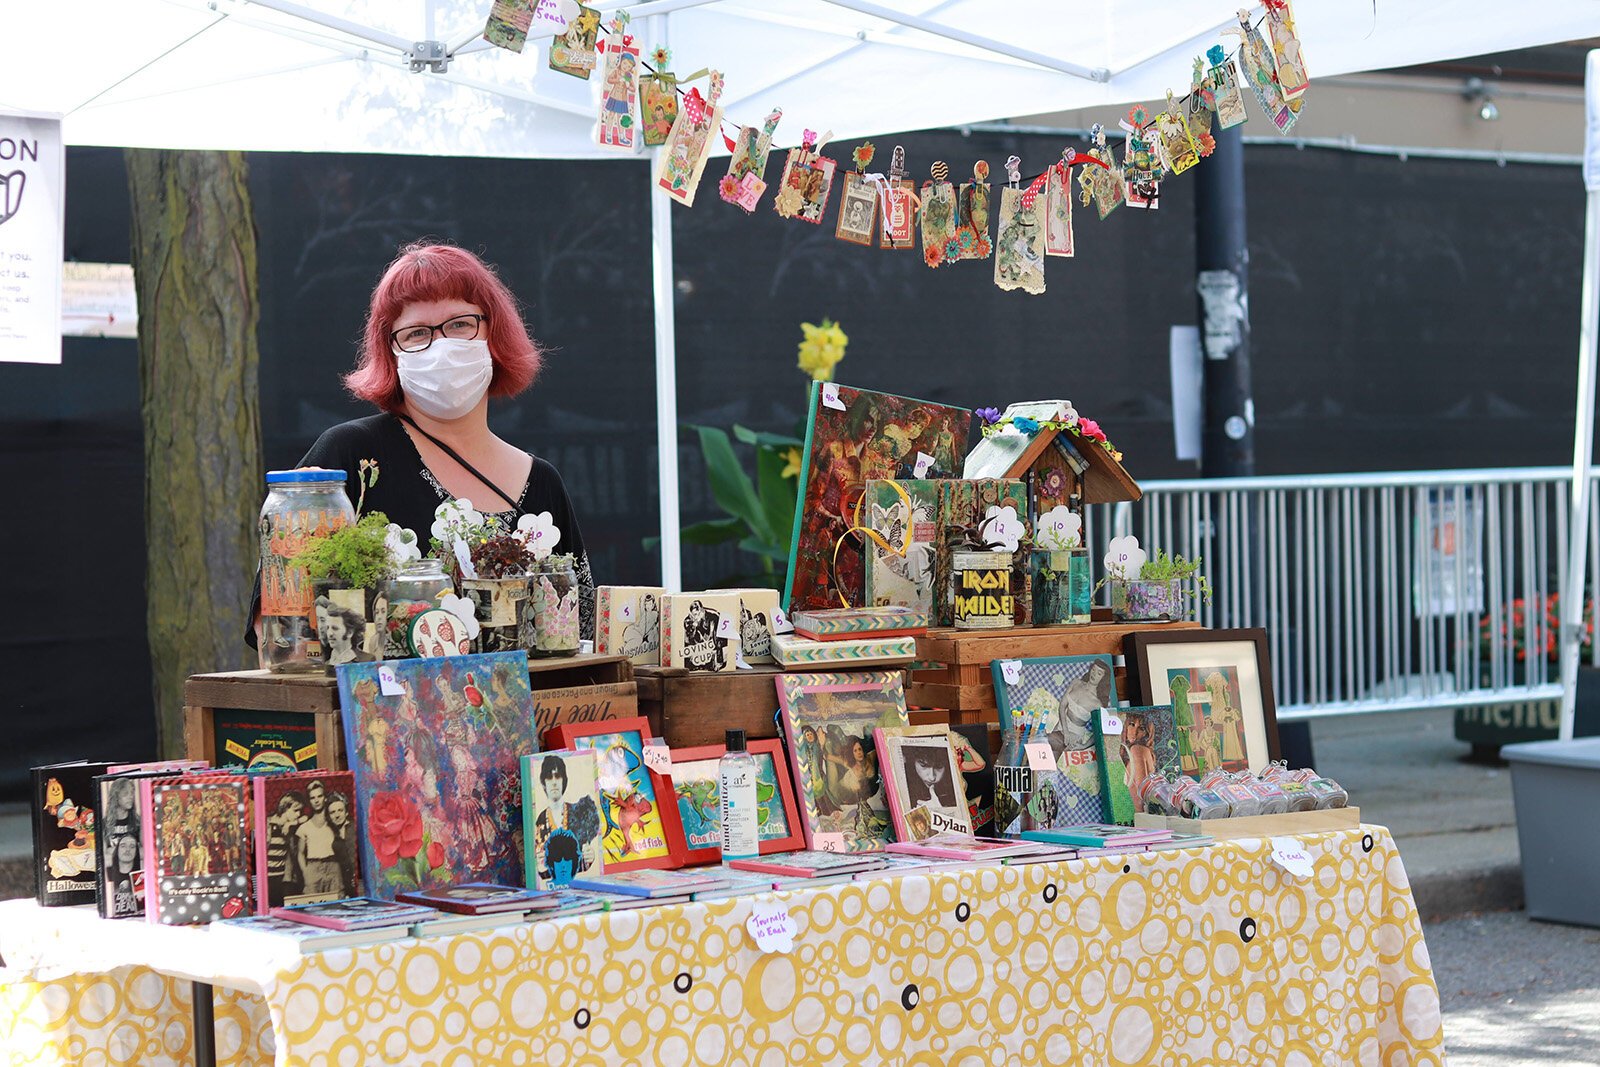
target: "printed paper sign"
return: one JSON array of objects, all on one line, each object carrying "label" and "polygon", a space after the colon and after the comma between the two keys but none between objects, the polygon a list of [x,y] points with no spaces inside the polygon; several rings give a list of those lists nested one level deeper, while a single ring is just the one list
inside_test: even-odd
[{"label": "printed paper sign", "polygon": [[836,383],[828,382],[822,385],[822,401],[824,406],[830,408],[841,411],[847,410],[839,395],[839,387]]},{"label": "printed paper sign", "polygon": [[393,666],[380,666],[378,673],[381,694],[388,696],[404,696],[404,691],[397,681]]},{"label": "printed paper sign", "polygon": [[669,749],[663,744],[652,742],[643,746],[643,760],[647,767],[663,775],[669,775],[671,771],[671,761]]},{"label": "printed paper sign", "polygon": [[1123,721],[1118,715],[1102,712],[1102,733],[1106,735],[1119,735],[1123,733]]},{"label": "printed paper sign", "polygon": [[1019,660],[1005,660],[1001,662],[1002,678],[1008,684],[1021,684],[1021,665]]},{"label": "printed paper sign", "polygon": [[843,832],[813,834],[813,848],[818,851],[841,853],[848,851]]},{"label": "printed paper sign", "polygon": [[1272,849],[1271,860],[1293,876],[1310,879],[1313,873],[1314,865],[1312,857],[1296,839],[1285,837],[1271,838]]},{"label": "printed paper sign", "polygon": [[0,362],[61,364],[64,157],[60,117],[0,113]]},{"label": "printed paper sign", "polygon": [[1024,747],[1028,767],[1033,770],[1044,773],[1054,772],[1057,768],[1055,760],[1048,742],[1027,742]]},{"label": "printed paper sign", "polygon": [[746,928],[755,940],[757,948],[764,953],[788,953],[792,951],[794,939],[798,931],[796,922],[782,903],[758,901],[753,903],[751,913],[746,920]]},{"label": "printed paper sign", "polygon": [[931,468],[935,461],[934,457],[926,453],[919,451],[916,458],[914,469],[914,478],[919,479],[923,479],[927,477],[927,472]]}]

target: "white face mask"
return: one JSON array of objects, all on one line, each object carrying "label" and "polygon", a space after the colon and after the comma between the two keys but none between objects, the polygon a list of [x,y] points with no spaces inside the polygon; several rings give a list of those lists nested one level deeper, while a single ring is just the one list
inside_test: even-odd
[{"label": "white face mask", "polygon": [[493,374],[493,365],[486,340],[461,340],[440,337],[423,352],[397,354],[399,380],[408,403],[421,412],[436,419],[451,420],[464,416],[476,406],[486,393]]}]

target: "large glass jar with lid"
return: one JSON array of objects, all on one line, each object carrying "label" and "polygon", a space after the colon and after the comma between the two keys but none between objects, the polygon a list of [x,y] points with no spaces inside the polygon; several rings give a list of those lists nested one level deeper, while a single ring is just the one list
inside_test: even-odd
[{"label": "large glass jar with lid", "polygon": [[346,472],[321,468],[305,468],[267,473],[267,494],[259,519],[261,586],[261,632],[258,650],[260,666],[275,672],[316,672],[323,668],[321,647],[314,631],[313,613],[315,598],[313,585],[304,568],[290,562],[305,549],[310,538],[324,536],[356,520],[355,510],[345,490]]},{"label": "large glass jar with lid", "polygon": [[396,575],[380,584],[379,595],[385,601],[381,654],[384,659],[410,658],[416,654],[410,643],[409,636],[411,621],[422,611],[439,606],[441,597],[454,591],[452,580],[444,573],[442,561],[436,558],[424,558],[404,563]]},{"label": "large glass jar with lid", "polygon": [[529,578],[529,591],[519,624],[522,644],[533,657],[557,657],[575,655],[579,649],[580,610],[579,599],[581,592],[576,573],[576,557],[571,554],[554,554],[538,562]]}]

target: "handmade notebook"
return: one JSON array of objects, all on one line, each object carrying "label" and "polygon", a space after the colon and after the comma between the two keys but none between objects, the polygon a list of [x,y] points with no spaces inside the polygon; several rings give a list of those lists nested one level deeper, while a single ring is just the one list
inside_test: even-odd
[{"label": "handmade notebook", "polygon": [[[1104,822],[1131,825],[1135,814],[1142,809],[1135,800],[1147,780],[1164,777],[1168,771],[1182,771],[1173,707],[1169,706],[1097,709],[1095,713],[1097,751],[1104,801]],[[1108,714],[1113,721],[1108,729]]]},{"label": "handmade notebook", "polygon": [[522,757],[521,764],[523,807],[523,837],[525,844],[525,884],[543,890],[569,885],[575,876],[600,873],[603,868],[603,850],[601,846],[601,804],[594,752],[565,749]]},{"label": "handmade notebook", "polygon": [[740,645],[739,623],[741,603],[738,593],[697,593],[666,594],[662,599],[661,665],[697,671],[730,672],[737,669],[737,655]]},{"label": "handmade notebook", "polygon": [[897,840],[920,841],[942,833],[972,834],[973,829],[956,754],[951,742],[947,725],[878,728],[873,732]]},{"label": "handmade notebook", "polygon": [[205,760],[142,764],[114,766],[94,780],[98,882],[96,901],[100,915],[105,918],[136,918],[144,915],[146,869],[139,785],[141,779],[177,776],[185,770],[205,767]]},{"label": "handmade notebook", "polygon": [[80,762],[33,767],[31,799],[34,872],[37,902],[46,907],[95,903],[97,878],[95,777],[105,773],[109,764]]},{"label": "handmade notebook", "polygon": [[253,911],[251,852],[252,811],[249,780],[245,776],[215,774],[139,780],[145,859],[151,871],[145,878],[145,909],[147,921],[170,925],[203,924],[219,918],[239,917]]},{"label": "handmade notebook", "polygon": [[990,746],[989,725],[985,723],[968,723],[950,725],[950,738],[963,779],[963,783],[974,833],[980,835],[993,834],[995,777],[994,756]]},{"label": "handmade notebook", "polygon": [[773,642],[780,612],[778,591],[768,588],[733,588],[709,590],[713,594],[730,594],[739,596],[738,627],[740,645],[745,663],[753,665],[774,662]]},{"label": "handmade notebook", "polygon": [[353,897],[359,892],[360,880],[354,781],[352,771],[320,770],[258,776],[252,780],[254,819],[254,869],[257,913],[265,915],[274,907]]},{"label": "handmade notebook", "polygon": [[[1025,830],[1098,822],[1103,818],[1103,794],[1096,752],[1094,711],[1117,706],[1113,666],[1109,656],[1082,656],[993,661],[993,669],[1000,723],[1002,749],[996,765],[995,824],[998,831],[1011,836]],[[1034,767],[1040,757],[1047,758],[1049,770]],[[1035,746],[1031,760],[1028,746]]]},{"label": "handmade notebook", "polygon": [[662,587],[602,586],[596,588],[596,653],[627,656],[634,665],[658,665],[660,661],[661,627],[661,600],[665,592]]}]

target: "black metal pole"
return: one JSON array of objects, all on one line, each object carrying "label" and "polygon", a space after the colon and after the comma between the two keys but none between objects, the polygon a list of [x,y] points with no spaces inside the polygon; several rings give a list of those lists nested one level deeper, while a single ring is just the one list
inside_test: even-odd
[{"label": "black metal pole", "polygon": [[1203,352],[1204,400],[1203,404],[1202,477],[1246,476],[1254,473],[1254,413],[1252,401],[1248,309],[1248,260],[1242,134],[1242,124],[1226,130],[1215,129],[1216,150],[1195,168],[1195,214],[1197,283]]},{"label": "black metal pole", "polygon": [[194,1055],[196,1067],[216,1067],[216,1040],[214,1016],[213,988],[212,984],[196,981],[192,983],[194,1031]]}]

